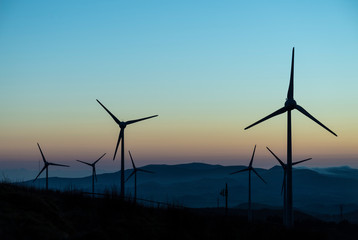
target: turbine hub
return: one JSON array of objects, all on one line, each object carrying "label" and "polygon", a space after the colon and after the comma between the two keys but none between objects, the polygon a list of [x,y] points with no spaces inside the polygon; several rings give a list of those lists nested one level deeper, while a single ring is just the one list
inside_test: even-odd
[{"label": "turbine hub", "polygon": [[297,105],[296,101],[293,99],[286,99],[285,106],[286,107],[290,109],[290,110],[294,109]]},{"label": "turbine hub", "polygon": [[128,125],[124,122],[120,122],[119,125],[121,129],[123,129]]}]

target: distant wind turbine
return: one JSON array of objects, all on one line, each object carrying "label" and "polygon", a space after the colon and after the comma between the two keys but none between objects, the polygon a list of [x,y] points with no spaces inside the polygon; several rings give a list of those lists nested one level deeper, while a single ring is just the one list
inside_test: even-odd
[{"label": "distant wind turbine", "polygon": [[70,167],[67,165],[58,164],[54,163],[51,163],[47,161],[46,160],[44,155],[40,147],[39,143],[37,143],[39,149],[44,163],[44,167],[42,169],[33,181],[34,183],[37,179],[46,168],[46,190],[48,190],[48,167],[51,165],[55,166]]},{"label": "distant wind turbine", "polygon": [[226,182],[225,187],[225,188],[220,191],[220,195],[224,197],[225,199],[225,215],[227,215],[228,211],[228,186]]},{"label": "distant wind turbine", "polygon": [[239,170],[232,173],[230,174],[236,174],[241,172],[248,171],[249,173],[249,177],[248,186],[249,184],[248,191],[248,221],[251,222],[252,222],[252,216],[251,199],[251,171],[253,171],[265,184],[266,182],[258,173],[252,166],[255,153],[256,147],[256,145],[255,145],[252,156],[251,160],[248,167],[244,169]]},{"label": "distant wind turbine", "polygon": [[124,195],[124,182],[125,184],[124,177],[124,131],[127,125],[128,125],[141,121],[155,117],[159,116],[158,115],[154,115],[152,116],[124,122],[125,121],[121,121],[110,112],[100,101],[96,99],[98,103],[102,106],[113,119],[118,125],[120,127],[120,131],[119,136],[117,142],[116,148],[114,153],[113,160],[115,160],[116,155],[120,141],[122,140],[121,149],[121,190],[120,195],[123,199]]},{"label": "distant wind turbine", "polygon": [[264,121],[281,114],[287,112],[287,205],[286,203],[287,209],[287,221],[285,225],[288,227],[293,227],[294,222],[293,219],[293,208],[292,185],[292,139],[291,116],[291,111],[296,109],[303,114],[337,137],[336,134],[320,122],[309,113],[302,107],[298,105],[294,99],[294,49],[293,47],[292,54],[291,71],[289,87],[286,100],[284,107],[281,108],[271,114],[267,116],[247,127],[244,129],[246,130]]},{"label": "distant wind turbine", "polygon": [[106,153],[103,154],[103,155],[94,162],[93,163],[89,163],[84,161],[79,160],[75,160],[77,161],[92,167],[92,195],[94,198],[94,183],[95,179],[97,183],[96,167],[95,169],[95,167],[96,163],[100,161],[104,156]]},{"label": "distant wind turbine", "polygon": [[[284,173],[283,177],[283,181],[281,191],[281,196],[283,192],[283,207],[284,211],[283,220],[285,224],[286,222],[287,215],[286,210],[286,201],[287,197],[286,188],[286,184],[287,168],[287,164],[283,163],[268,147],[266,147],[277,160],[279,162],[283,169]],[[313,158],[307,158],[309,159],[300,160],[302,161],[293,162],[292,165],[293,166],[303,162],[311,160]]]},{"label": "distant wind turbine", "polygon": [[155,173],[151,171],[138,168],[137,169],[135,165],[130,151],[129,152],[129,153],[131,160],[133,168],[133,171],[132,172],[126,180],[126,183],[134,174],[134,203],[136,203],[137,193],[137,172],[140,172],[153,173],[151,174]]}]

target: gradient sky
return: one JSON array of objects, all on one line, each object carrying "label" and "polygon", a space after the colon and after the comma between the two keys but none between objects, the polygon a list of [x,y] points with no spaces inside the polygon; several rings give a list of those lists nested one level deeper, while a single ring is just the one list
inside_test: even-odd
[{"label": "gradient sky", "polygon": [[119,170],[119,161],[111,162],[119,130],[114,122],[94,99],[99,98],[121,121],[158,114],[160,117],[126,127],[126,149],[131,150],[139,166],[154,163],[172,164],[196,161],[226,165],[248,164],[254,145],[258,146],[255,166],[267,168],[277,164],[264,146],[268,146],[284,160],[286,151],[286,115],[282,115],[244,132],[245,127],[283,106],[287,94],[292,47],[295,47],[295,100],[314,116],[338,134],[338,139],[298,112],[293,112],[293,160],[309,157],[315,158],[305,166],[334,166],[347,165],[358,168],[357,120],[358,86],[358,1],[183,1],[93,1],[1,0],[0,6],[0,166],[4,169],[19,166],[37,170],[40,156],[36,143],[40,143],[48,160],[82,167],[74,159],[93,161],[106,151],[107,155],[102,164],[103,168]]}]

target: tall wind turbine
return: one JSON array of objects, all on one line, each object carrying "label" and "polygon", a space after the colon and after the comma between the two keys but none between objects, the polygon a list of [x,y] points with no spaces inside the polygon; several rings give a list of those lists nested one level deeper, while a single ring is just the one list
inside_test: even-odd
[{"label": "tall wind turbine", "polygon": [[155,173],[151,171],[138,168],[137,169],[135,165],[130,151],[129,152],[129,153],[131,160],[133,168],[133,171],[132,172],[126,180],[126,183],[134,174],[134,203],[136,203],[137,191],[137,172],[140,172],[153,173],[151,174]]},{"label": "tall wind turbine", "polygon": [[284,106],[271,114],[267,116],[247,127],[244,129],[246,130],[264,121],[281,114],[287,112],[287,205],[286,203],[287,209],[287,222],[285,226],[292,227],[294,222],[293,219],[293,209],[292,186],[292,139],[291,116],[291,111],[296,109],[303,114],[337,137],[336,134],[320,122],[309,113],[302,107],[298,105],[294,99],[294,49],[293,47],[292,54],[291,71],[289,88],[288,91],[286,101]]},{"label": "tall wind turbine", "polygon": [[154,115],[152,116],[124,122],[125,121],[121,121],[110,112],[100,101],[96,99],[98,103],[102,106],[113,119],[118,125],[120,129],[119,137],[118,138],[115,151],[114,153],[113,160],[115,160],[116,155],[120,141],[122,141],[121,144],[121,190],[120,195],[123,199],[124,195],[124,182],[125,184],[124,177],[124,131],[127,125],[128,125],[141,121],[155,117],[159,116],[158,115]]},{"label": "tall wind turbine", "polygon": [[252,222],[252,216],[251,199],[251,171],[253,171],[265,184],[266,182],[258,173],[252,166],[255,152],[256,148],[256,145],[255,145],[252,156],[251,160],[248,167],[244,169],[239,170],[232,173],[230,174],[236,174],[241,172],[248,171],[249,173],[249,180],[248,185],[249,183],[248,192],[248,221],[251,222]]},{"label": "tall wind turbine", "polygon": [[34,183],[37,179],[46,168],[46,190],[48,190],[48,167],[51,165],[55,166],[70,167],[67,165],[57,164],[55,163],[51,163],[47,161],[46,160],[44,155],[40,147],[39,143],[37,143],[39,149],[41,153],[42,158],[44,163],[44,167],[42,169],[33,181]]},{"label": "tall wind turbine", "polygon": [[[287,168],[287,164],[283,163],[268,147],[266,147],[277,160],[279,162],[283,169],[284,173],[283,177],[283,181],[281,191],[281,196],[283,192],[283,210],[284,208],[283,221],[285,225],[287,220],[286,205],[287,196],[286,189],[286,184]],[[307,158],[309,159],[300,160],[302,161],[293,162],[292,165],[293,166],[303,162],[311,160],[313,158]]]},{"label": "tall wind turbine", "polygon": [[84,161],[79,160],[75,160],[77,161],[92,167],[92,195],[94,198],[94,183],[95,179],[97,183],[96,167],[95,169],[95,167],[96,163],[100,161],[106,153],[103,154],[103,155],[94,162],[93,163],[89,163]]}]

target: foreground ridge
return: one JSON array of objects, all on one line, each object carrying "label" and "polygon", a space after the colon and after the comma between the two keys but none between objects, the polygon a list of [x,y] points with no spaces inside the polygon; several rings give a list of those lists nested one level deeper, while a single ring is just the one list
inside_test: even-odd
[{"label": "foreground ridge", "polygon": [[[135,239],[166,239],[170,237],[176,239],[260,239],[264,237],[270,239],[354,239],[350,236],[356,236],[358,232],[357,225],[344,222],[338,224],[325,222],[313,218],[304,214],[302,219],[296,222],[295,229],[289,230],[278,224],[281,220],[278,212],[264,210],[255,212],[255,216],[263,216],[259,218],[255,218],[253,224],[248,224],[246,217],[246,211],[233,211],[226,217],[223,209],[186,209],[146,207],[116,198],[109,197],[93,199],[77,192],[63,192],[47,191],[1,183],[0,188],[0,223],[2,227],[0,234],[0,239],[17,239],[30,237],[36,239],[77,239],[98,237],[102,239],[124,238]],[[301,215],[297,211],[296,216]]]}]

